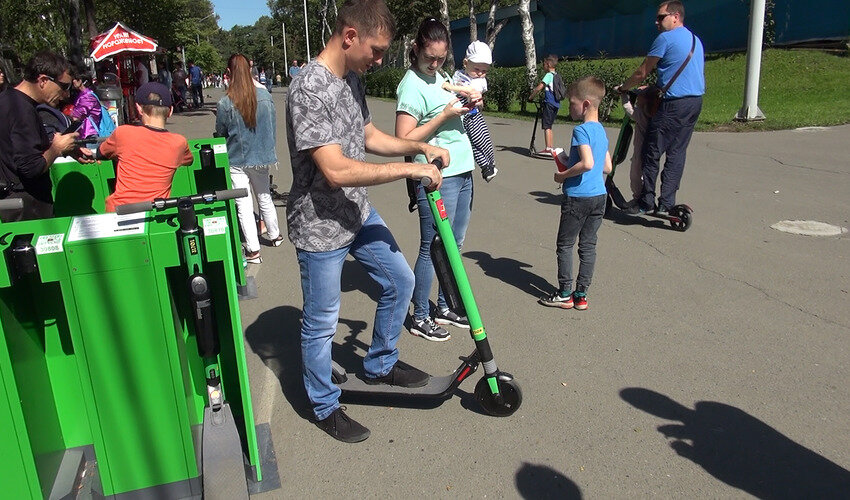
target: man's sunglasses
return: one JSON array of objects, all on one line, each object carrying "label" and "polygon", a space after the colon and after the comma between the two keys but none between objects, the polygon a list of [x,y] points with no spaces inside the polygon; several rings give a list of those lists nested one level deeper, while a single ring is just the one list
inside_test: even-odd
[{"label": "man's sunglasses", "polygon": [[663,13],[665,14],[661,14],[657,15],[656,20],[656,21],[660,23],[661,22],[668,16],[675,14],[673,13]]},{"label": "man's sunglasses", "polygon": [[48,75],[44,75],[46,78],[53,82],[60,87],[63,91],[68,92],[70,91],[72,84],[73,86],[73,81],[65,82],[58,81],[58,80]]}]

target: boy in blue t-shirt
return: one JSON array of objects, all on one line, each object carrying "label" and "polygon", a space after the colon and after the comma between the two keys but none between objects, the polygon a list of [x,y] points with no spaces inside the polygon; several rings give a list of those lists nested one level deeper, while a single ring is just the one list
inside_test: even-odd
[{"label": "boy in blue t-shirt", "polygon": [[542,129],[544,130],[545,142],[545,148],[539,153],[548,155],[553,153],[554,138],[552,128],[560,107],[560,103],[555,96],[554,91],[554,79],[556,72],[556,65],[559,58],[555,55],[548,55],[543,62],[543,68],[545,73],[541,81],[531,92],[528,98],[528,102],[533,102],[538,93],[543,91],[544,95],[542,111]]},{"label": "boy in blue t-shirt", "polygon": [[[597,77],[587,76],[573,83],[568,90],[570,116],[575,120],[581,119],[583,123],[574,129],[568,158],[562,150],[556,150],[555,159],[557,170],[553,177],[555,181],[563,184],[564,197],[561,207],[561,215],[556,244],[559,290],[550,296],[540,298],[539,303],[546,306],[585,310],[588,306],[586,292],[591,283],[596,257],[597,232],[602,222],[607,194],[603,176],[611,172],[612,162],[608,149],[608,140],[604,129],[598,120],[598,108],[605,94],[605,84]],[[574,292],[572,290],[572,253],[577,237],[580,264]]]}]

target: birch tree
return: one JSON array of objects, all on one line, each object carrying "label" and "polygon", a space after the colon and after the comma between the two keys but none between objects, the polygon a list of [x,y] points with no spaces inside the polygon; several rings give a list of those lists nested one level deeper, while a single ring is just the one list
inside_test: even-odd
[{"label": "birch tree", "polygon": [[478,39],[477,27],[477,23],[475,13],[475,0],[468,0],[469,12],[470,34],[470,42]]},{"label": "birch tree", "polygon": [[498,4],[498,0],[491,0],[487,25],[487,29],[486,33],[488,45],[492,52],[495,45],[496,38],[508,20],[504,19],[498,23],[495,22],[495,16]]},{"label": "birch tree", "polygon": [[518,10],[521,20],[521,35],[525,49],[526,63],[526,75],[527,85],[529,89],[533,88],[537,80],[536,55],[536,51],[534,39],[534,27],[531,19],[530,10],[530,0],[519,0]]},{"label": "birch tree", "polygon": [[440,0],[440,11],[441,21],[444,25],[449,33],[449,37],[447,51],[447,57],[444,66],[449,73],[454,72],[455,65],[451,41],[451,34],[449,14],[448,1],[446,0]]}]

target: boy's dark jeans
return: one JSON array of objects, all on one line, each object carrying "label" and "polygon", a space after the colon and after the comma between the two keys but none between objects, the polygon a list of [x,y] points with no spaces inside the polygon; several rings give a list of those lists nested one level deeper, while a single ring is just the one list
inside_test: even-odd
[{"label": "boy's dark jeans", "polygon": [[565,196],[561,206],[561,215],[557,239],[557,249],[558,279],[560,290],[572,290],[572,258],[573,248],[578,237],[578,253],[580,262],[578,275],[576,279],[576,290],[583,292],[590,286],[595,265],[596,255],[597,232],[602,222],[607,194],[588,197],[575,197]]}]

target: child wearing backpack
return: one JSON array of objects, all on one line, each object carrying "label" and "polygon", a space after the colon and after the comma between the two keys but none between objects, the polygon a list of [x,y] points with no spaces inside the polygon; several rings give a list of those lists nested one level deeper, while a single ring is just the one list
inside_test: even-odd
[{"label": "child wearing backpack", "polygon": [[556,71],[556,65],[559,58],[555,55],[550,54],[544,60],[543,64],[545,73],[540,83],[533,89],[528,98],[528,102],[533,102],[538,93],[543,89],[544,93],[542,116],[542,128],[544,131],[546,148],[540,152],[546,154],[552,154],[554,141],[552,127],[560,107],[560,103],[566,96],[567,90],[561,77]]},{"label": "child wearing backpack", "polygon": [[468,46],[463,63],[463,68],[454,73],[451,83],[447,82],[443,83],[443,89],[457,93],[461,104],[467,107],[471,110],[461,118],[463,125],[471,144],[474,158],[481,170],[481,174],[485,181],[490,182],[498,173],[495,163],[494,147],[489,129],[482,115],[483,101],[471,102],[463,95],[472,89],[482,94],[488,90],[486,76],[492,63],[492,54],[488,44],[475,40]]},{"label": "child wearing backpack", "polygon": [[83,122],[78,132],[81,139],[107,137],[115,130],[115,125],[104,106],[89,86],[91,82],[91,74],[86,72],[76,75],[73,79],[73,84],[78,92],[71,114],[71,120]]}]

